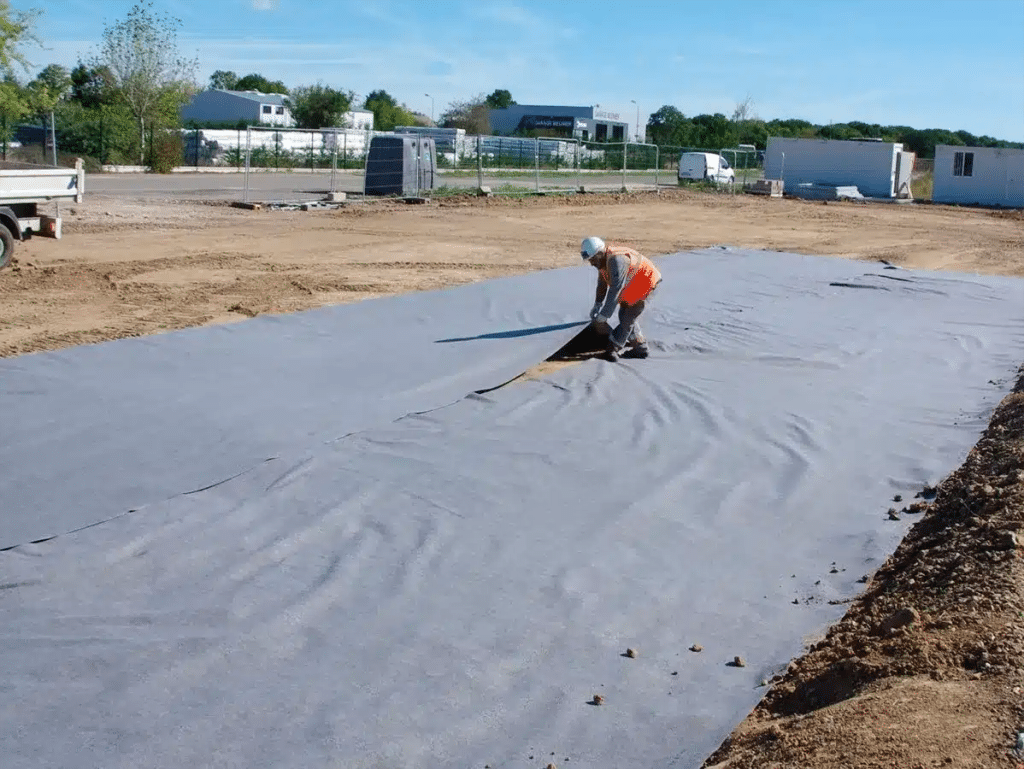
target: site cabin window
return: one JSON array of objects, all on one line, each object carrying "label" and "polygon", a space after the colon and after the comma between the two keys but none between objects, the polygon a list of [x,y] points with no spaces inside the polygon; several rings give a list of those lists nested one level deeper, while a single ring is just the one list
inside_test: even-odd
[{"label": "site cabin window", "polygon": [[277,106],[275,110],[275,114],[279,115],[283,115],[284,114],[284,110],[283,106]]},{"label": "site cabin window", "polygon": [[612,126],[612,137],[613,141],[622,141],[624,137],[624,126]]},{"label": "site cabin window", "polygon": [[262,108],[262,113],[265,114],[271,114],[272,110],[271,106],[269,105],[263,105]]},{"label": "site cabin window", "polygon": [[974,152],[954,152],[953,176],[962,176],[969,177],[973,176],[973,164]]}]

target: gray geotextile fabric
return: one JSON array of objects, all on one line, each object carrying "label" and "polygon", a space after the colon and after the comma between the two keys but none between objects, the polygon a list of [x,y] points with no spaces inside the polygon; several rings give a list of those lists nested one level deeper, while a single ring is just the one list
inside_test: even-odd
[{"label": "gray geotextile fabric", "polygon": [[494,282],[482,282],[440,292],[424,292],[279,316],[0,360],[0,466],[11,470],[0,475],[0,549],[75,530],[154,502],[217,484],[261,462],[410,414],[448,404],[471,392],[500,385],[556,351],[585,325],[589,286],[581,286],[578,269],[562,269]]},{"label": "gray geotextile fabric", "polygon": [[[0,552],[0,643],[3,653],[0,752],[5,768],[42,767],[505,767],[509,766],[698,767],[764,693],[760,684],[801,651],[804,641],[841,615],[861,576],[880,565],[915,519],[888,520],[891,499],[940,480],[963,460],[1024,359],[1024,280],[915,272],[844,260],[717,249],[660,258],[664,281],[645,325],[653,353],[647,361],[590,361],[328,441],[312,441],[201,492],[179,495],[73,534]],[[585,311],[593,270],[566,270]],[[401,331],[382,324],[371,332],[384,344]],[[190,337],[198,349],[211,328]],[[497,281],[492,295],[518,284]]]}]

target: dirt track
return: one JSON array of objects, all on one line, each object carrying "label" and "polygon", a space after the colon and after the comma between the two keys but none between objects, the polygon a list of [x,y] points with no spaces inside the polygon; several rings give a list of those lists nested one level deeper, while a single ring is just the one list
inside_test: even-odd
[{"label": "dirt track", "polygon": [[[86,203],[65,210],[65,239],[59,243],[40,239],[21,246],[14,268],[0,272],[0,357],[423,289],[578,263],[579,238],[593,233],[655,255],[721,244],[743,247],[877,260],[923,269],[950,269],[1024,277],[1024,215],[926,205],[827,203],[671,192],[516,199],[464,199],[416,205],[377,203],[328,212],[247,211],[220,205],[89,196]],[[1024,396],[1008,396],[995,423],[960,473],[945,484],[898,554],[880,572],[827,641],[799,662],[712,762],[718,767],[987,767],[1019,765],[1011,749],[1024,717],[1024,684],[1020,549],[1004,534],[1024,528]],[[878,630],[900,608],[917,612],[905,627]],[[590,307],[591,285],[580,285],[580,312]]]},{"label": "dirt track", "polygon": [[[887,261],[915,267],[1024,275],[1024,219],[1015,214],[922,205],[829,204],[671,191],[660,193],[450,201],[420,205],[380,203],[324,212],[251,211],[204,203],[128,201],[115,197],[87,196],[86,203],[65,209],[65,239],[58,243],[39,238],[20,247],[14,268],[0,272],[0,356],[239,319],[257,314],[285,312],[406,291],[437,288],[508,274],[576,263],[579,238],[592,232],[629,243],[651,256],[719,244]],[[590,286],[581,286],[581,306],[587,304]]]}]

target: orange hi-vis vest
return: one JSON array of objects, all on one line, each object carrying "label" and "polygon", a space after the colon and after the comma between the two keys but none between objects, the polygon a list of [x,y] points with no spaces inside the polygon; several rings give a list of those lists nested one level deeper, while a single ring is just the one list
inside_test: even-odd
[{"label": "orange hi-vis vest", "polygon": [[[626,285],[619,297],[619,303],[630,305],[634,304],[645,299],[662,278],[660,273],[651,260],[630,248],[619,246],[606,246],[606,252],[607,256],[624,256],[628,258],[629,264],[626,280]],[[610,283],[606,267],[599,271],[606,284]]]}]

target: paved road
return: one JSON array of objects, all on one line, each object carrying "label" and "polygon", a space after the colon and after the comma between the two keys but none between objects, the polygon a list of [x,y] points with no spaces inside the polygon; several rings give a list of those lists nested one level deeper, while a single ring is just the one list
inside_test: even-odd
[{"label": "paved road", "polygon": [[[265,202],[319,200],[332,190],[361,195],[364,187],[362,170],[330,172],[262,172],[249,174],[247,183],[244,172],[222,172],[178,173],[163,175],[134,173],[94,174],[86,177],[85,196],[111,196],[123,199],[158,200],[212,200]],[[483,184],[496,191],[505,186],[533,190],[539,181],[533,173],[514,176],[483,176]],[[587,173],[580,177],[586,186],[598,189],[621,189],[622,173],[604,174]],[[540,189],[575,189],[579,183],[575,175],[540,177]],[[439,176],[441,185],[449,187],[475,188],[479,182],[476,176],[449,176],[442,172]],[[652,188],[655,183],[653,174],[626,174],[626,186],[631,189]],[[664,172],[658,178],[660,185],[674,184],[675,180],[671,172]]]}]

